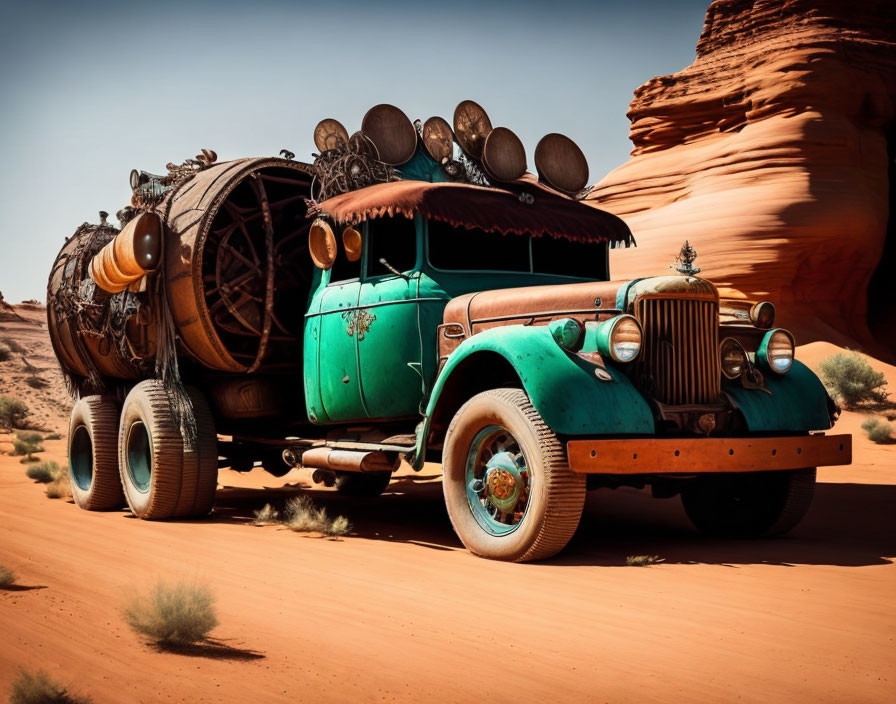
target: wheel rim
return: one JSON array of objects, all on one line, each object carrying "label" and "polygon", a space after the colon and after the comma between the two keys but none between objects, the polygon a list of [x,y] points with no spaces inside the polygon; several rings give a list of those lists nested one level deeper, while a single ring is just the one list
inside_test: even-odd
[{"label": "wheel rim", "polygon": [[80,425],[73,431],[70,452],[70,469],[72,478],[80,490],[88,491],[92,485],[93,477],[93,450],[91,437],[85,425]]},{"label": "wheel rim", "polygon": [[488,533],[495,536],[506,535],[516,530],[524,521],[528,510],[530,491],[530,477],[526,460],[516,439],[505,429],[499,426],[488,426],[478,433],[471,444],[467,458],[465,476],[466,495],[471,512],[479,525]]},{"label": "wheel rim", "polygon": [[142,421],[135,421],[129,428],[127,438],[127,467],[132,483],[136,489],[142,493],[148,492],[151,484],[152,452],[147,429]]}]

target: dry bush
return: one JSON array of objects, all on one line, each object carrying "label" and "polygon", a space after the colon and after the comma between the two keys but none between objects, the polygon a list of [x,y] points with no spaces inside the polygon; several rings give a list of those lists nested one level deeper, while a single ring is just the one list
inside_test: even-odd
[{"label": "dry bush", "polygon": [[49,382],[42,378],[36,375],[33,375],[26,378],[25,383],[30,387],[36,389],[41,389],[49,387]]},{"label": "dry bush", "polygon": [[308,496],[302,495],[288,500],[280,522],[290,529],[297,532],[315,532],[331,537],[337,537],[347,534],[352,527],[343,515],[331,520],[324,509],[316,507]]},{"label": "dry bush", "polygon": [[28,414],[28,409],[25,403],[11,396],[4,395],[0,397],[0,427],[8,429],[13,429],[22,427]]},{"label": "dry bush", "polygon": [[656,555],[634,555],[626,557],[626,566],[635,566],[642,567],[660,563],[665,560]]},{"label": "dry bush", "polygon": [[26,476],[40,483],[48,484],[62,477],[63,475],[63,469],[54,461],[46,461],[30,467],[26,470]]},{"label": "dry bush", "polygon": [[5,589],[14,584],[16,577],[14,572],[5,566],[0,565],[0,589]]},{"label": "dry bush", "polygon": [[63,475],[55,479],[46,485],[46,496],[51,499],[70,498],[72,495],[70,482],[67,476]]},{"label": "dry bush", "polygon": [[861,428],[866,431],[867,437],[873,442],[879,444],[885,444],[893,441],[892,433],[894,428],[890,423],[885,422],[878,418],[872,417],[862,423]]},{"label": "dry bush", "polygon": [[146,592],[135,596],[125,606],[122,612],[123,617],[132,630],[160,646],[183,646],[206,640],[209,632],[218,625],[215,606],[215,596],[209,587],[185,581],[168,583],[160,580]]},{"label": "dry bush", "polygon": [[45,440],[58,440],[62,439],[62,435],[60,433],[56,432],[52,432],[44,437]]},{"label": "dry bush", "polygon": [[0,336],[0,344],[4,345],[10,349],[13,352],[20,354],[24,354],[27,352],[26,348],[12,337],[8,335]]},{"label": "dry bush", "polygon": [[91,697],[76,695],[55,683],[44,670],[39,669],[32,673],[20,667],[18,677],[13,681],[10,691],[10,704],[87,704],[93,701]]},{"label": "dry bush", "polygon": [[10,359],[12,355],[12,351],[9,346],[2,342],[0,342],[0,362],[6,361]]},{"label": "dry bush", "polygon": [[259,526],[274,525],[280,523],[280,516],[277,510],[269,504],[265,504],[263,508],[254,512],[254,524]]},{"label": "dry bush", "polygon": [[25,461],[34,461],[33,453],[45,451],[40,442],[44,439],[40,434],[32,431],[16,431],[16,437],[13,441],[14,455],[25,455]]},{"label": "dry bush", "polygon": [[835,398],[839,400],[847,407],[854,407],[861,403],[885,403],[888,395],[882,388],[888,384],[883,373],[874,371],[868,361],[860,354],[854,352],[847,354],[843,353],[837,354],[821,362],[820,367],[823,382]]}]

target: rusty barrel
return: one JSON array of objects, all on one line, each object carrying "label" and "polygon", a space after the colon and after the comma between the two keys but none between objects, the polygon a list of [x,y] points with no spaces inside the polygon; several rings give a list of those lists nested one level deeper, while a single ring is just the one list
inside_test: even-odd
[{"label": "rusty barrel", "polygon": [[56,258],[48,282],[47,307],[48,329],[53,347],[64,371],[72,377],[89,378],[93,370],[102,377],[130,379],[138,377],[138,370],[123,356],[110,335],[106,334],[105,327],[112,301],[109,294],[96,290],[87,274],[90,262],[100,249],[114,239],[119,231],[109,226],[84,224],[68,239]]}]

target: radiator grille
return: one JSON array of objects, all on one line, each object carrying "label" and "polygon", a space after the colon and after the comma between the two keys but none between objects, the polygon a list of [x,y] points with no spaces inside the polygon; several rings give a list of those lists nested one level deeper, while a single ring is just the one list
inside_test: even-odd
[{"label": "radiator grille", "polygon": [[648,384],[648,390],[659,402],[675,405],[709,403],[716,402],[721,392],[721,380],[718,337],[719,315],[717,301],[681,298],[658,298],[645,296],[635,300],[635,314],[642,326],[644,335],[639,363],[638,376]]}]

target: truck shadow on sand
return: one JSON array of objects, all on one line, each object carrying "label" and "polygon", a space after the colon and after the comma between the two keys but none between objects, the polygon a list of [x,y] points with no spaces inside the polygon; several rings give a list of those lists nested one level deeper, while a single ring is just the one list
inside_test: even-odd
[{"label": "truck shadow on sand", "polygon": [[[893,508],[896,504],[896,485],[818,483],[812,507],[803,522],[786,537],[762,540],[713,540],[702,538],[692,527],[677,499],[654,499],[647,492],[630,489],[589,491],[584,513],[577,532],[561,555],[539,564],[559,566],[625,566],[627,556],[648,554],[662,556],[667,564],[716,564],[734,567],[751,564],[864,566],[890,564],[896,556],[896,532],[893,528]],[[219,488],[215,513],[204,522],[250,523],[255,511],[267,503],[277,504],[301,492],[309,495],[332,515],[344,515],[353,523],[350,538],[392,541],[442,551],[464,550],[448,521],[438,477],[397,477],[382,497],[367,499],[349,498],[330,491],[298,486],[269,489]]]}]

